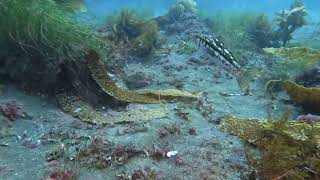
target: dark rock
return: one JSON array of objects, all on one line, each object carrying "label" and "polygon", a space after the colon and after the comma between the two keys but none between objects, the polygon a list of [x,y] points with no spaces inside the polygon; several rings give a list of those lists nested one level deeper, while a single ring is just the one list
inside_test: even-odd
[{"label": "dark rock", "polygon": [[176,17],[172,17],[170,13],[169,13],[164,16],[162,16],[155,18],[155,21],[157,21],[159,25],[161,30],[163,30],[168,34],[179,34],[183,33],[187,34],[198,33],[202,33],[209,34],[210,31],[206,24],[200,21],[200,19],[193,13],[186,11],[184,13]]},{"label": "dark rock", "polygon": [[190,128],[189,130],[189,134],[192,135],[197,135],[196,129],[194,128]]},{"label": "dark rock", "polygon": [[302,74],[296,77],[296,81],[300,84],[301,84],[307,87],[319,87],[320,85],[320,67],[316,67],[314,68],[305,70]]},{"label": "dark rock", "polygon": [[37,148],[37,144],[33,142],[31,138],[27,138],[29,139],[25,139],[22,143],[22,145],[28,148],[32,149]]},{"label": "dark rock", "polygon": [[151,82],[151,78],[146,75],[146,74],[142,72],[138,72],[134,74],[127,77],[127,79],[125,79],[125,82],[128,88],[131,89],[135,89],[142,88],[148,86]]}]

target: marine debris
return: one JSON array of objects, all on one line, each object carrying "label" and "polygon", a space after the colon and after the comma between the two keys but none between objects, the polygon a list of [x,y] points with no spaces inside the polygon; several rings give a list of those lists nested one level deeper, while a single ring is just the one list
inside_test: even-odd
[{"label": "marine debris", "polygon": [[319,179],[320,161],[320,123],[311,123],[313,124],[293,121],[295,122],[288,121],[288,113],[278,120],[267,120],[267,121],[256,119],[243,119],[233,116],[225,116],[220,128],[233,135],[236,135],[244,141],[258,147],[261,152],[258,156],[247,152],[249,165],[255,170],[259,178],[266,179]]}]

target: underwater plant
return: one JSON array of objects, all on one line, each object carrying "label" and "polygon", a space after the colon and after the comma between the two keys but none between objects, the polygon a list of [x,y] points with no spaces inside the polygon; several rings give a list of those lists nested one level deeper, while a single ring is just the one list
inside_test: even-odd
[{"label": "underwater plant", "polygon": [[252,13],[240,13],[242,14],[225,13],[216,13],[207,17],[205,16],[206,21],[209,26],[216,35],[227,47],[229,47],[232,52],[237,55],[240,55],[250,49],[256,49],[256,46],[252,39],[251,35],[248,33],[248,29],[250,29],[250,27],[255,21],[259,15]]},{"label": "underwater plant", "polygon": [[261,48],[268,47],[273,45],[274,36],[274,32],[272,31],[272,27],[270,22],[269,21],[267,16],[263,14],[262,14],[257,17],[256,18],[248,28],[247,31],[249,32],[247,32],[251,38],[251,39],[257,46]]},{"label": "underwater plant", "polygon": [[128,10],[129,9],[125,9],[121,11],[120,15],[115,17],[111,22],[112,26],[112,30],[113,32],[111,36],[111,40],[117,44],[123,42],[130,45],[131,50],[134,55],[143,56],[147,56],[153,53],[158,45],[159,39],[159,31],[158,26],[156,22],[151,20],[146,20],[136,15],[136,12]]},{"label": "underwater plant", "polygon": [[135,55],[142,56],[146,56],[150,54],[153,54],[156,49],[157,45],[158,47],[159,37],[159,32],[157,23],[154,21],[148,21],[144,23],[143,22],[142,29],[144,29],[141,34],[137,37],[136,38],[133,43],[133,52]]},{"label": "underwater plant", "polygon": [[286,45],[292,38],[292,33],[299,28],[307,24],[307,22],[305,18],[308,14],[306,10],[302,1],[297,0],[291,5],[290,10],[282,10],[276,14],[275,22],[277,27],[276,33],[278,33],[276,35],[280,42],[281,40],[282,42],[282,46],[286,46]]},{"label": "underwater plant", "polygon": [[197,12],[197,5],[195,1],[193,0],[177,0],[176,3],[171,6],[169,10],[168,15],[172,20],[176,20],[182,17],[185,13],[189,13],[193,14]]},{"label": "underwater plant", "polygon": [[[226,132],[237,136],[250,145],[254,145],[260,150],[259,154],[247,151],[248,165],[254,170],[257,177],[254,178],[265,179],[319,179],[320,161],[320,128],[319,123],[315,123],[309,124],[301,122],[295,122],[289,121],[289,113],[287,113],[278,119],[264,121],[256,119],[242,119],[232,116],[226,116],[223,121],[221,126]],[[254,147],[250,146],[252,150]]]},{"label": "underwater plant", "polygon": [[196,47],[194,46],[195,45],[189,42],[182,41],[179,45],[177,49],[177,53],[182,54],[187,54],[189,55],[196,51]]},{"label": "underwater plant", "polygon": [[106,41],[103,41],[100,35],[87,26],[77,21],[72,14],[62,10],[56,2],[52,0],[32,0],[28,1],[20,0],[3,0],[0,4],[0,31],[4,38],[7,44],[14,44],[27,54],[37,53],[41,55],[45,58],[60,57],[71,57],[78,56],[82,53],[82,48],[90,48],[102,54],[105,52],[106,47]]},{"label": "underwater plant", "polygon": [[84,4],[83,0],[54,0],[58,5],[59,5],[65,10],[71,11],[76,13],[80,12],[79,13],[87,12],[87,8]]},{"label": "underwater plant", "polygon": [[264,48],[263,50],[268,53],[269,53],[277,57],[279,57],[284,58],[278,61],[275,66],[274,75],[273,79],[280,79],[284,80],[289,79],[295,76],[301,72],[303,70],[305,70],[316,65],[320,64],[320,54],[319,50],[315,49],[300,47],[293,47],[291,48]]}]

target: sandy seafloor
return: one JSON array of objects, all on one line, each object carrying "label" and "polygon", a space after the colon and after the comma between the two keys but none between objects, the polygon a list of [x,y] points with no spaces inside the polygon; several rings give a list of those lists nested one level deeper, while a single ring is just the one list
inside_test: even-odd
[{"label": "sandy seafloor", "polygon": [[[8,146],[0,146],[0,179],[20,180],[31,179],[40,179],[45,177],[44,175],[48,168],[46,160],[46,154],[52,146],[40,143],[41,137],[48,133],[73,134],[64,140],[64,143],[83,137],[92,137],[97,136],[118,144],[127,144],[144,149],[149,149],[154,145],[178,152],[177,156],[182,159],[183,164],[177,164],[174,158],[165,158],[158,161],[144,155],[137,156],[122,165],[116,165],[109,168],[99,170],[85,168],[81,168],[80,179],[84,180],[91,179],[114,179],[117,174],[124,173],[130,175],[134,170],[148,168],[157,171],[159,179],[202,179],[206,177],[213,179],[240,179],[241,171],[246,171],[245,154],[244,144],[236,137],[230,135],[220,130],[216,119],[225,115],[233,115],[245,118],[256,118],[263,119],[268,118],[268,109],[273,114],[281,113],[292,108],[297,115],[300,110],[282,101],[273,102],[274,106],[273,111],[270,105],[271,101],[264,96],[264,85],[257,80],[251,83],[253,91],[251,96],[223,96],[219,93],[241,93],[235,79],[228,77],[224,71],[212,64],[213,59],[206,59],[204,51],[199,50],[190,55],[178,54],[174,51],[166,55],[161,55],[142,64],[134,62],[129,63],[126,72],[142,71],[152,77],[152,82],[146,89],[160,89],[175,88],[170,82],[177,80],[184,84],[183,90],[207,93],[206,106],[212,107],[213,111],[210,118],[204,117],[196,107],[195,103],[191,104],[176,103],[166,105],[171,108],[182,108],[183,112],[189,112],[189,120],[182,119],[173,112],[167,117],[153,120],[144,124],[135,125],[129,124],[118,124],[113,127],[100,127],[83,123],[67,114],[63,113],[53,98],[32,95],[28,95],[11,85],[6,85],[0,97],[0,103],[14,100],[21,104],[24,110],[34,117],[30,120],[19,120],[9,123],[0,114],[0,144],[8,143]],[[159,138],[159,128],[174,124],[180,128],[180,133]],[[256,53],[251,53],[250,64],[264,68],[266,58]],[[127,133],[132,126],[145,126],[145,132]],[[180,41],[172,37],[167,46],[172,49],[178,46]],[[159,105],[134,105],[133,108],[145,108],[154,107]],[[196,136],[188,133],[190,128],[196,128]],[[284,93],[282,99],[289,99]],[[190,62],[192,56],[196,61]]]}]

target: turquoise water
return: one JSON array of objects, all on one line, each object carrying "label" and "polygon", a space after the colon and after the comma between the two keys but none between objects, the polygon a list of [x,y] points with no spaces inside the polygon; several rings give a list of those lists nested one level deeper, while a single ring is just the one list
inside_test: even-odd
[{"label": "turquoise water", "polygon": [[0,180],[114,180],[158,180],[291,179],[320,179],[320,40],[320,2],[315,0],[297,1],[295,5],[293,0],[219,0],[156,0],[74,0],[69,2],[54,0],[14,0],[2,0],[0,7]]},{"label": "turquoise water", "polygon": [[[206,11],[209,13],[214,13],[217,11],[255,12],[261,12],[266,13],[272,15],[273,13],[285,8],[289,7],[292,2],[291,0],[285,0],[281,1],[273,0],[262,0],[256,3],[249,0],[226,0],[222,2],[217,0],[199,0],[196,1],[198,8],[202,11]],[[122,8],[133,8],[146,10],[152,12],[154,16],[164,15],[168,9],[175,1],[173,0],[165,0],[161,1],[159,0],[155,1],[137,0],[128,1],[126,0],[115,0],[111,1],[97,0],[84,0],[84,2],[87,6],[89,10],[89,13],[97,17],[102,17],[114,13],[114,11],[117,11]],[[313,18],[318,19],[318,12],[320,8],[320,3],[315,0],[304,0],[303,2],[310,12]]]}]

